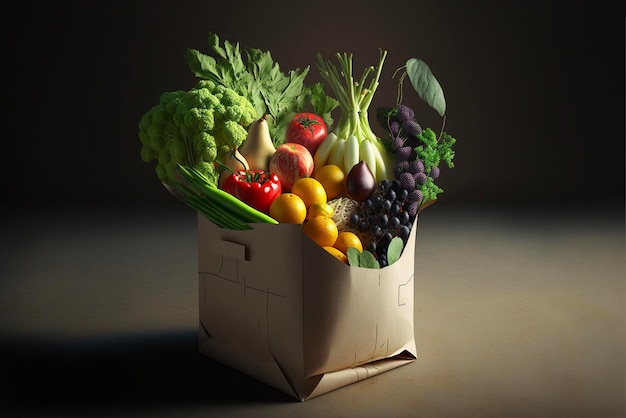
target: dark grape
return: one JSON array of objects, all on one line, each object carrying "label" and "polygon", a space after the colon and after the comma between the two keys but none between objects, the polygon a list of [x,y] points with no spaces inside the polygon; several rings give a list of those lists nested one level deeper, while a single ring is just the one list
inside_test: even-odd
[{"label": "dark grape", "polygon": [[393,215],[397,215],[400,213],[401,209],[401,204],[397,202],[394,202],[392,205],[390,210],[389,211],[390,214]]},{"label": "dark grape", "polygon": [[416,189],[414,184],[406,184],[402,181],[406,176],[408,182],[414,179],[410,173],[404,172],[400,179],[396,178],[381,181],[375,193],[368,199],[360,204],[357,210],[350,218],[350,223],[361,232],[370,236],[367,242],[367,249],[374,253],[382,266],[386,265],[386,254],[389,244],[394,237],[401,237],[405,244],[419,205],[414,199],[421,199],[422,195],[420,191]]}]

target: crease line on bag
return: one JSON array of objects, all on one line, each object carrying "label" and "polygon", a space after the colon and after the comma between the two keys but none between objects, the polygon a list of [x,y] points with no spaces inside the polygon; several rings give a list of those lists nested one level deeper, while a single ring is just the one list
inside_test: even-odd
[{"label": "crease line on bag", "polygon": [[409,283],[414,279],[414,275],[413,273],[405,283],[403,283],[399,284],[398,289],[398,306],[403,306],[407,304],[407,302],[403,302],[401,301],[403,292],[403,288],[409,285]]}]

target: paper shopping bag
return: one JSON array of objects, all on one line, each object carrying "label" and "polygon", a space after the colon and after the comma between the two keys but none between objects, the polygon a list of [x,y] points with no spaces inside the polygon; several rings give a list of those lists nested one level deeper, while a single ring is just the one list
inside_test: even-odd
[{"label": "paper shopping bag", "polygon": [[411,362],[417,358],[414,336],[414,271],[416,223],[398,262],[381,269],[348,266],[329,254],[302,232],[301,224],[253,224],[251,230],[231,230],[217,227],[200,214],[198,220],[199,300],[199,349],[201,353],[303,401]]}]

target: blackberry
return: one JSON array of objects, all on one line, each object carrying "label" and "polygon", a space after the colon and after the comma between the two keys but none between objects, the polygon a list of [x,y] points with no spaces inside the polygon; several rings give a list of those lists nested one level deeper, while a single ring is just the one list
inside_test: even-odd
[{"label": "blackberry", "polygon": [[413,120],[415,116],[413,110],[407,106],[400,103],[397,107],[396,112],[396,116],[399,122],[402,123],[406,121]]}]

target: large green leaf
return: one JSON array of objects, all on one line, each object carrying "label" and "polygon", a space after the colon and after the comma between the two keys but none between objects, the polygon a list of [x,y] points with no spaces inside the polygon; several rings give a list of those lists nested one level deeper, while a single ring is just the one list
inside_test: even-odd
[{"label": "large green leaf", "polygon": [[446,106],[444,94],[441,86],[425,62],[416,58],[412,58],[406,61],[406,71],[413,87],[418,94],[427,104],[438,112],[440,116],[444,115],[446,110]]},{"label": "large green leaf", "polygon": [[388,246],[387,257],[388,265],[394,264],[400,257],[402,253],[404,246],[404,242],[400,237],[396,236],[391,241]]}]

